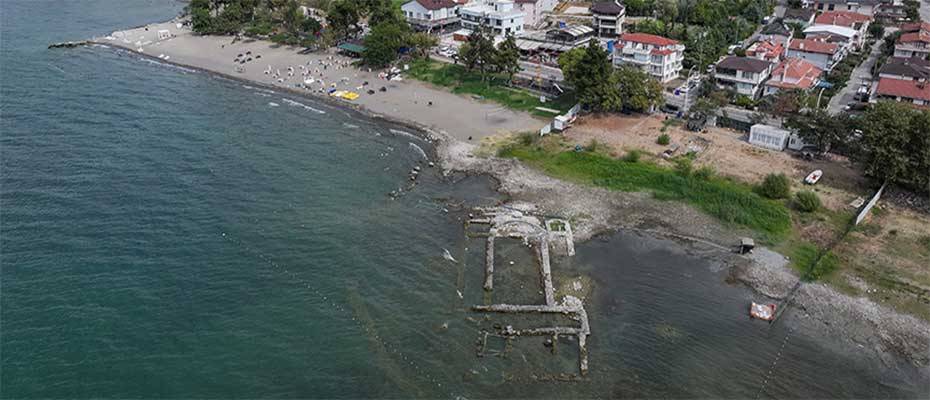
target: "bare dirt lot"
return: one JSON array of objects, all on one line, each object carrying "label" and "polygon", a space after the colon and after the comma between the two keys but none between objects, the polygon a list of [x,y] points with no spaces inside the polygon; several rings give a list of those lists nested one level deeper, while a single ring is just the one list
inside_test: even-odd
[{"label": "bare dirt lot", "polygon": [[[566,138],[585,145],[593,140],[614,147],[617,157],[631,150],[640,150],[655,157],[658,163],[669,163],[658,156],[664,151],[678,144],[679,149],[674,155],[684,154],[690,150],[697,150],[695,161],[696,166],[712,166],[718,174],[729,176],[748,183],[759,183],[768,173],[784,173],[796,183],[797,189],[801,188],[803,178],[813,170],[820,169],[824,171],[824,177],[814,189],[820,196],[826,207],[832,210],[844,209],[858,196],[867,196],[872,187],[871,183],[860,175],[848,160],[840,156],[830,155],[829,159],[808,161],[784,152],[773,151],[750,145],[747,141],[747,134],[726,128],[709,127],[702,133],[687,131],[678,120],[667,119],[662,115],[640,116],[606,115],[602,116],[588,116],[581,119],[565,134]],[[659,145],[656,140],[662,133],[669,135],[671,141],[669,145]]]}]

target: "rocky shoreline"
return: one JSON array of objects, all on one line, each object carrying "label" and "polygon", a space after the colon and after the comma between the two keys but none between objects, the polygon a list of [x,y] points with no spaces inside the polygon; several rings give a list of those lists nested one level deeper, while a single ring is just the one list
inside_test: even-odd
[{"label": "rocky shoreline", "polygon": [[[657,201],[649,193],[627,193],[580,185],[552,178],[517,161],[492,157],[482,158],[473,154],[478,147],[464,140],[461,127],[454,133],[433,123],[416,120],[410,112],[389,113],[366,104],[352,104],[288,87],[272,84],[205,65],[183,62],[180,56],[170,60],[143,53],[138,55],[166,63],[197,70],[254,85],[259,85],[355,110],[369,117],[408,127],[434,144],[434,156],[445,173],[485,174],[499,182],[498,190],[515,200],[535,204],[544,213],[572,220],[576,243],[587,240],[598,234],[619,229],[639,231],[712,246],[723,251],[731,249],[741,236],[751,236],[750,232],[723,225],[718,221],[686,204]],[[864,298],[853,298],[819,283],[805,283],[800,285],[790,303],[794,311],[787,314],[784,321],[798,328],[839,339],[854,347],[871,349],[887,366],[894,364],[897,357],[918,368],[922,377],[930,378],[930,324],[910,316],[901,314]],[[781,301],[798,282],[798,276],[787,266],[788,260],[781,255],[760,247],[751,258],[728,254],[732,281],[744,284],[762,296]],[[98,44],[118,47],[137,54],[132,47],[96,40]],[[500,132],[482,132],[480,126],[473,135],[478,138]],[[530,131],[536,127],[523,127]]]},{"label": "rocky shoreline", "polygon": [[[499,182],[499,190],[514,200],[536,204],[542,212],[566,218],[572,221],[576,242],[585,241],[601,233],[616,230],[633,230],[714,247],[722,251],[730,268],[730,282],[744,284],[760,295],[773,300],[785,300],[800,279],[788,266],[788,259],[782,255],[760,247],[749,257],[738,256],[732,250],[739,237],[750,234],[724,225],[686,204],[656,201],[649,194],[618,192],[561,181],[547,176],[515,160],[477,157],[473,154],[476,146],[444,137],[438,143],[437,151],[442,168],[446,173],[459,172],[490,175]],[[801,283],[790,300],[791,312],[786,313],[782,320],[797,330],[840,341],[848,348],[869,350],[888,367],[896,365],[902,360],[918,369],[921,376],[930,380],[930,324],[911,316],[902,314],[864,298],[851,297],[820,283]]]}]

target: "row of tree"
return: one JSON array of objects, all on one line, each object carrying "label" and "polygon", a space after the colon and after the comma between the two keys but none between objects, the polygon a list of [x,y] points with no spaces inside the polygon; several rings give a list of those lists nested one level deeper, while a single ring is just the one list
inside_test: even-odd
[{"label": "row of tree", "polygon": [[[770,15],[773,9],[773,3],[768,0],[740,0],[732,1],[710,0],[637,0],[632,2],[626,1],[628,14],[652,17],[638,21],[631,27],[631,31],[660,35],[683,42],[686,47],[683,65],[687,68],[693,66],[702,69],[724,54],[728,46],[750,36],[766,16]],[[644,4],[648,7],[640,12],[638,7],[639,2]]]},{"label": "row of tree", "polygon": [[785,125],[795,130],[804,141],[825,150],[830,149],[846,154],[861,165],[867,175],[882,181],[889,181],[922,191],[930,193],[930,123],[930,111],[915,109],[909,104],[890,101],[880,101],[856,118],[846,114],[830,115],[825,111],[813,108],[791,114],[786,118]]},{"label": "row of tree", "polygon": [[201,34],[238,34],[243,33],[255,36],[270,36],[274,41],[288,44],[309,46],[321,40],[322,26],[318,20],[305,16],[296,0],[192,0],[187,9],[191,17],[192,29]]},{"label": "row of tree", "polygon": [[515,38],[511,33],[501,43],[495,46],[493,37],[487,30],[479,29],[472,32],[467,41],[459,48],[458,58],[469,71],[478,70],[482,77],[487,80],[489,73],[501,73],[507,75],[509,81],[513,75],[520,71],[519,59],[520,55]]},{"label": "row of tree", "polygon": [[558,61],[566,81],[574,87],[578,102],[588,109],[596,112],[629,111],[646,112],[661,104],[664,100],[663,89],[660,83],[637,68],[629,67],[614,68],[609,57],[609,53],[593,41],[587,47],[574,49],[562,54]]}]

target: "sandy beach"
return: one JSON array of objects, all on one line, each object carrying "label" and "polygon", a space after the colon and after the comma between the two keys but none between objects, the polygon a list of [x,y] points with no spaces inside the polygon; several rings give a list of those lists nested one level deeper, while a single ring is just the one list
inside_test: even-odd
[{"label": "sandy beach", "polygon": [[[361,94],[355,101],[337,100],[374,114],[408,123],[464,141],[474,140],[501,133],[538,130],[548,122],[525,113],[509,110],[497,104],[457,95],[415,80],[390,81],[379,78],[377,70],[360,69],[349,65],[355,60],[330,51],[300,54],[301,49],[252,39],[236,40],[230,36],[198,36],[187,27],[179,28],[175,22],[165,22],[117,32],[105,38],[95,38],[96,43],[116,46],[169,62],[285,89],[326,97],[328,89],[348,90]],[[158,31],[170,32],[170,38],[158,40]]]}]

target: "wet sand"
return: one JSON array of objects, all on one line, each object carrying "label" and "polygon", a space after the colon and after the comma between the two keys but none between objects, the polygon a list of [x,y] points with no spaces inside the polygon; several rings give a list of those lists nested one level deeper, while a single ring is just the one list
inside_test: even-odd
[{"label": "wet sand", "polygon": [[[175,22],[165,22],[117,32],[105,38],[95,38],[96,43],[121,47],[147,56],[159,58],[165,61],[272,86],[327,97],[325,93],[335,82],[337,90],[351,90],[361,95],[356,101],[337,100],[383,117],[413,124],[425,129],[465,141],[474,140],[501,133],[538,130],[548,122],[525,113],[509,110],[497,104],[457,95],[415,80],[389,81],[379,78],[377,70],[360,69],[349,65],[354,60],[329,51],[300,54],[301,48],[277,45],[271,42],[248,39],[234,41],[232,36],[198,36],[187,27],[178,28]],[[170,32],[171,38],[158,41],[158,33],[161,29]],[[234,61],[240,54],[253,59],[243,64]],[[316,82],[300,87],[311,76]],[[304,76],[301,66],[310,71],[310,75]],[[375,94],[368,94],[367,90],[374,90]],[[385,86],[386,92],[378,91]]]}]

